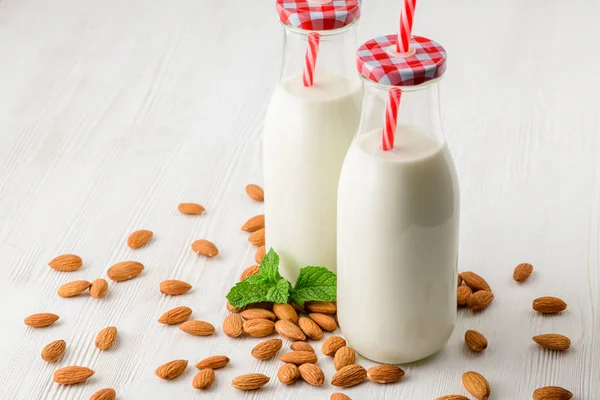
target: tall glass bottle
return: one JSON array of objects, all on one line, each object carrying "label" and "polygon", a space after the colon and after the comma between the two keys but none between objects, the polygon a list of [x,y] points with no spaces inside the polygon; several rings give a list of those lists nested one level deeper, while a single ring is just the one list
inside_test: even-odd
[{"label": "tall glass bottle", "polygon": [[[438,83],[445,69],[446,53],[442,47],[429,39],[413,37],[411,44],[416,54],[405,56],[394,53],[396,35],[373,39],[358,49],[357,64],[365,82],[365,92],[360,127],[345,159],[339,183],[338,205],[338,319],[348,343],[364,357],[384,363],[406,363],[427,357],[442,348],[452,333],[456,320],[456,292],[459,216],[459,192],[453,160],[448,150],[441,125],[439,106]],[[396,120],[388,115],[391,109],[387,105],[391,90],[402,90]],[[385,143],[384,126],[389,121],[391,125],[392,147]]]},{"label": "tall glass bottle", "polygon": [[[323,0],[307,1],[277,0],[279,15],[285,29],[285,43],[281,79],[269,103],[264,124],[263,154],[264,176],[266,245],[279,253],[281,275],[295,283],[300,268],[309,265],[319,265],[336,271],[336,223],[337,187],[343,159],[359,124],[362,95],[362,84],[355,71],[355,28],[360,15],[360,0]],[[309,37],[317,34],[319,39],[312,86],[306,86],[303,77],[307,70]]]}]

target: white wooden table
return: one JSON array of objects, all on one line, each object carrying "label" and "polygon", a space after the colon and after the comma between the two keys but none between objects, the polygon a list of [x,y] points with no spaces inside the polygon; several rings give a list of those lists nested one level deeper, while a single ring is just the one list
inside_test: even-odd
[{"label": "white wooden table", "polygon": [[[1,0],[0,5],[0,339],[0,399],[86,399],[99,388],[114,387],[120,399],[326,399],[336,389],[328,383],[318,389],[301,382],[286,388],[275,379],[279,361],[258,362],[248,354],[259,339],[229,339],[219,329],[225,315],[224,296],[244,268],[252,264],[254,251],[239,228],[244,221],[262,210],[243,193],[246,183],[261,183],[261,125],[267,100],[279,73],[282,37],[272,1],[144,0]],[[489,378],[494,399],[528,399],[536,386],[559,385],[570,389],[578,400],[600,397],[600,99],[600,60],[594,39],[600,36],[598,1],[520,0],[491,1],[459,0],[451,2],[421,0],[418,5],[414,32],[440,40],[451,54],[442,94],[443,118],[450,146],[456,159],[462,191],[460,270],[475,270],[488,279],[497,296],[491,307],[478,315],[461,309],[457,328],[445,349],[431,359],[406,366],[404,382],[386,387],[368,383],[343,391],[355,399],[429,399],[449,393],[465,394],[460,374],[475,369]],[[109,265],[130,258],[146,264],[143,276],[123,284],[111,284],[107,298],[58,298],[56,288],[69,280],[103,277]],[[395,31],[400,0],[366,0],[358,40]],[[215,337],[197,338],[155,322],[162,312],[177,305],[191,305],[195,318],[211,321],[219,328]],[[195,362],[214,353],[230,356],[232,365],[217,372],[217,382],[208,393],[191,388]],[[86,384],[62,388],[51,381],[55,368],[68,365],[86,365],[97,372]],[[540,349],[530,340],[534,333],[560,332],[572,338],[572,348],[562,355]],[[229,384],[234,375],[257,371],[272,377],[272,382],[256,393],[237,392]],[[560,316],[543,317],[531,311],[531,301],[542,294],[565,298],[570,308]],[[186,358],[192,364],[181,378],[168,383],[153,376],[155,368],[168,360]],[[84,268],[72,274],[54,272],[46,263],[55,256],[69,251],[84,258]],[[60,321],[50,328],[34,330],[23,325],[23,317],[43,310],[61,315]],[[111,324],[119,328],[118,345],[103,353],[93,347],[96,331]],[[192,282],[194,290],[181,297],[165,297],[158,290],[159,281],[171,278]],[[67,340],[67,352],[59,362],[47,365],[39,356],[42,346],[55,339]],[[491,344],[483,354],[466,351],[462,338],[466,328],[483,332]],[[147,247],[133,252],[125,244],[128,233],[143,228],[155,231],[155,240]],[[217,258],[208,260],[191,253],[189,245],[198,237],[213,240],[221,251]],[[523,286],[512,281],[512,267],[525,260],[534,264],[535,272]],[[196,201],[208,208],[204,216],[181,216],[175,208],[182,201]],[[333,374],[332,362],[320,357],[328,382]]]}]

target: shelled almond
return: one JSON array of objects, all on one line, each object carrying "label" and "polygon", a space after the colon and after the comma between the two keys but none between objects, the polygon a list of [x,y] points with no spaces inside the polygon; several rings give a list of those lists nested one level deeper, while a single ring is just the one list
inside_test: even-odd
[{"label": "shelled almond", "polygon": [[543,296],[545,297],[540,297],[534,300],[532,306],[534,310],[543,314],[555,314],[563,311],[567,309],[567,304],[561,299],[556,297],[550,296]]},{"label": "shelled almond", "polygon": [[379,365],[372,367],[367,370],[367,377],[370,381],[382,384],[387,384],[396,382],[402,379],[405,373],[402,369],[394,365]]},{"label": "shelled almond", "polygon": [[464,386],[468,392],[478,399],[483,400],[487,400],[489,397],[491,392],[489,383],[480,373],[472,371],[468,371],[462,375],[462,381]]},{"label": "shelled almond", "polygon": [[367,371],[361,366],[357,364],[352,364],[344,367],[340,369],[336,372],[332,378],[331,383],[334,386],[345,388],[355,386],[365,381],[367,377]]},{"label": "shelled almond", "polygon": [[265,218],[263,214],[259,215],[257,215],[253,217],[248,220],[242,225],[241,230],[248,232],[254,232],[265,227]]},{"label": "shelled almond", "polygon": [[215,380],[215,373],[213,369],[207,368],[197,373],[193,379],[192,387],[196,389],[207,389],[211,387]]},{"label": "shelled almond", "polygon": [[313,386],[317,386],[318,387],[323,385],[325,378],[324,374],[320,367],[314,364],[310,363],[306,363],[299,366],[298,369],[301,377],[304,381]]},{"label": "shelled almond", "polygon": [[469,299],[472,294],[472,289],[468,286],[464,285],[457,287],[457,304],[460,306],[464,306],[468,304]]},{"label": "shelled almond", "polygon": [[355,351],[351,348],[347,346],[343,346],[335,352],[334,359],[334,367],[338,371],[347,366],[355,363],[356,355]]},{"label": "shelled almond", "polygon": [[255,246],[260,247],[265,245],[265,229],[263,228],[258,230],[257,230],[249,235],[248,240],[251,244]]},{"label": "shelled almond", "polygon": [[211,356],[204,359],[197,363],[196,368],[200,369],[209,368],[214,370],[222,368],[228,365],[230,360],[227,356],[221,355],[214,355],[216,356]]},{"label": "shelled almond", "polygon": [[282,339],[269,339],[260,343],[254,347],[251,353],[253,357],[259,360],[267,360],[273,358],[282,347]]},{"label": "shelled almond", "polygon": [[299,319],[298,313],[296,311],[289,303],[284,303],[282,304],[273,304],[273,310],[274,314],[281,320],[285,320],[297,324]]},{"label": "shelled almond", "polygon": [[491,292],[491,288],[487,281],[483,278],[477,274],[471,271],[467,271],[460,274],[460,275],[465,284],[471,288],[475,292],[483,290]]},{"label": "shelled almond", "polygon": [[297,365],[301,365],[307,363],[317,363],[317,357],[314,352],[306,351],[293,351],[283,355],[279,358],[281,362],[287,363],[291,363]]},{"label": "shelled almond", "polygon": [[179,324],[189,319],[193,311],[189,307],[183,306],[179,306],[167,311],[163,314],[161,316],[158,320],[159,323],[168,325],[172,325]]},{"label": "shelled almond", "polygon": [[95,371],[83,366],[68,366],[59,369],[54,372],[54,381],[59,384],[66,385],[78,384],[85,381],[93,375],[94,375]]},{"label": "shelled almond", "polygon": [[243,332],[250,336],[259,338],[271,335],[275,328],[275,324],[273,321],[265,319],[254,319],[243,322]]},{"label": "shelled almond", "polygon": [[95,342],[96,347],[101,350],[108,350],[113,345],[115,340],[117,336],[117,328],[113,326],[110,326],[103,329],[97,334]]},{"label": "shelled almond", "polygon": [[197,215],[202,214],[205,210],[205,209],[202,205],[195,203],[181,203],[178,205],[178,209],[181,213],[191,215]]},{"label": "shelled almond", "polygon": [[137,249],[144,246],[150,242],[153,236],[153,232],[148,230],[139,230],[130,234],[127,241],[127,246],[133,249]]},{"label": "shelled almond", "polygon": [[255,253],[255,261],[258,263],[260,263],[265,256],[266,254],[266,247],[263,245],[258,248]]},{"label": "shelled almond", "polygon": [[82,266],[82,260],[79,256],[72,254],[65,254],[58,256],[53,259],[49,262],[49,266],[53,269],[57,271],[66,272],[71,272],[80,269]]},{"label": "shelled almond", "polygon": [[569,400],[573,398],[573,394],[569,391],[561,387],[555,386],[548,386],[536,389],[533,394],[533,400]]},{"label": "shelled almond", "polygon": [[291,341],[304,341],[306,338],[306,336],[298,326],[291,322],[287,320],[278,320],[274,326],[279,335],[280,335]]},{"label": "shelled almond", "polygon": [[299,379],[300,373],[298,367],[294,364],[290,363],[286,363],[280,367],[277,374],[279,381],[285,385],[289,385],[294,383]]},{"label": "shelled almond", "polygon": [[182,331],[191,335],[196,336],[209,336],[215,333],[215,329],[213,325],[205,321],[197,320],[190,320],[184,322],[180,324],[178,328]]},{"label": "shelled almond", "polygon": [[255,275],[259,273],[259,266],[257,265],[252,265],[244,270],[240,277],[239,281],[243,281],[245,280],[251,276]]},{"label": "shelled almond", "polygon": [[323,332],[319,325],[311,319],[307,317],[300,317],[298,324],[300,328],[307,337],[313,340],[320,340],[323,336]]},{"label": "shelled almond", "polygon": [[216,246],[211,242],[207,240],[201,239],[202,240],[197,240],[192,243],[191,247],[194,252],[200,255],[211,258],[218,255],[218,250]]},{"label": "shelled almond", "polygon": [[522,282],[526,280],[530,276],[533,271],[533,267],[531,264],[527,263],[522,263],[518,265],[514,268],[513,275],[513,279],[518,282]]},{"label": "shelled almond", "polygon": [[234,338],[240,337],[243,333],[243,321],[239,314],[233,313],[225,318],[223,322],[222,328],[224,333],[228,336]]},{"label": "shelled almond", "polygon": [[569,349],[571,346],[571,340],[567,337],[563,335],[559,334],[542,334],[533,337],[533,341],[542,347],[550,350],[563,351]]},{"label": "shelled almond", "polygon": [[117,263],[110,267],[107,273],[108,277],[113,281],[120,282],[132,279],[140,275],[144,269],[144,267],[141,263],[133,261],[126,261]]},{"label": "shelled almond", "polygon": [[296,341],[298,342],[293,342],[290,346],[291,349],[295,351],[310,351],[314,353],[314,349],[311,345],[306,342],[302,341]]},{"label": "shelled almond", "polygon": [[320,313],[309,313],[309,317],[314,321],[324,330],[330,332],[337,330],[337,324],[335,319],[328,315]]},{"label": "shelled almond", "polygon": [[110,388],[104,388],[94,393],[89,399],[90,400],[115,400],[116,398],[116,393],[114,389]]},{"label": "shelled almond", "polygon": [[484,290],[480,290],[472,294],[468,299],[467,304],[469,308],[473,311],[478,311],[482,310],[486,308],[490,305],[494,298],[494,294],[492,292]]},{"label": "shelled almond", "polygon": [[63,340],[57,340],[50,343],[44,347],[41,353],[42,359],[47,362],[54,362],[58,360],[62,356],[65,351],[66,347],[66,342]]},{"label": "shelled almond", "polygon": [[232,380],[231,385],[236,389],[245,391],[250,390],[255,390],[259,389],[265,385],[270,381],[269,377],[263,374],[257,373],[250,373],[252,374],[247,374],[236,377]]},{"label": "shelled almond", "polygon": [[322,346],[322,354],[333,357],[338,350],[347,345],[346,340],[339,336],[331,336],[326,339]]},{"label": "shelled almond", "polygon": [[59,319],[58,315],[50,313],[40,313],[34,314],[29,316],[24,319],[24,323],[28,326],[38,328],[45,327],[49,326],[53,324]]},{"label": "shelled almond", "polygon": [[240,316],[245,320],[262,319],[266,319],[274,321],[276,317],[273,312],[265,309],[259,308],[248,308],[241,312],[240,311]]},{"label": "shelled almond", "polygon": [[108,289],[108,284],[106,280],[101,278],[95,280],[91,283],[91,287],[89,289],[90,296],[94,297],[95,298],[102,298],[106,293]]},{"label": "shelled almond", "polygon": [[480,352],[486,349],[488,345],[487,340],[484,335],[477,331],[473,330],[467,330],[464,337],[465,343],[469,349],[475,352]]},{"label": "shelled almond", "polygon": [[162,365],[155,370],[155,375],[162,379],[169,380],[175,379],[183,373],[187,367],[188,363],[188,360],[173,360]]},{"label": "shelled almond", "polygon": [[337,311],[337,305],[333,302],[327,302],[316,301],[312,302],[307,302],[305,305],[308,310],[314,313],[320,313],[330,315],[334,315]]},{"label": "shelled almond", "polygon": [[90,288],[92,284],[85,280],[77,280],[66,283],[59,287],[57,293],[60,297],[67,298],[76,296]]},{"label": "shelled almond", "polygon": [[246,186],[246,192],[251,199],[259,202],[263,202],[264,200],[264,193],[263,189],[259,186],[255,184],[250,184]]},{"label": "shelled almond", "polygon": [[165,280],[160,283],[160,292],[166,295],[173,295],[171,296],[181,295],[188,292],[193,287],[188,283],[183,281],[177,280]]}]

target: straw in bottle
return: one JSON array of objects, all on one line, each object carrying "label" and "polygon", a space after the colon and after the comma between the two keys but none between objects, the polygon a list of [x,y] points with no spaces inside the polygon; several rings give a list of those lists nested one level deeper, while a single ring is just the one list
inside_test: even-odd
[{"label": "straw in bottle", "polygon": [[311,32],[308,36],[308,43],[305,58],[305,63],[303,75],[303,83],[305,87],[309,87],[313,86],[314,82],[314,73],[319,49],[320,39],[320,34],[316,32]]},{"label": "straw in bottle", "polygon": [[394,138],[397,122],[398,111],[402,92],[400,88],[396,87],[392,87],[388,93],[388,101],[386,107],[385,123],[382,136],[382,148],[385,152],[391,150],[394,146]]}]

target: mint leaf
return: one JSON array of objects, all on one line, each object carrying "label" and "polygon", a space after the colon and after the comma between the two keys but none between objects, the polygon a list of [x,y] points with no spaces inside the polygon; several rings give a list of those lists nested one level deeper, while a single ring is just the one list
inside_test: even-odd
[{"label": "mint leaf", "polygon": [[308,301],[336,301],[336,294],[337,278],[334,273],[323,267],[308,266],[301,269],[295,286],[292,291],[291,297],[294,302],[301,306]]},{"label": "mint leaf", "polygon": [[271,287],[267,295],[267,301],[269,301],[280,304],[289,302],[290,292],[292,288],[290,282],[283,278],[278,281],[276,285]]},{"label": "mint leaf", "polygon": [[251,283],[246,280],[245,281],[239,282],[232,288],[226,296],[231,305],[237,308],[240,308],[252,303],[256,303],[264,301],[267,301],[270,289],[269,285],[262,283]]},{"label": "mint leaf", "polygon": [[264,276],[259,273],[251,276],[245,279],[243,282],[246,282],[252,284],[269,284],[267,280]]},{"label": "mint leaf", "polygon": [[271,248],[267,254],[263,258],[260,264],[259,273],[269,284],[276,285],[282,278],[278,271],[279,265],[279,257],[275,251]]}]

